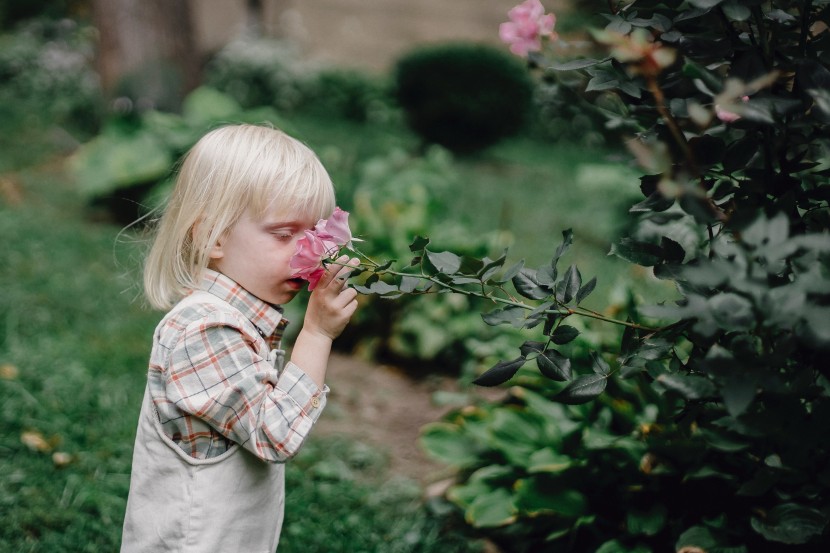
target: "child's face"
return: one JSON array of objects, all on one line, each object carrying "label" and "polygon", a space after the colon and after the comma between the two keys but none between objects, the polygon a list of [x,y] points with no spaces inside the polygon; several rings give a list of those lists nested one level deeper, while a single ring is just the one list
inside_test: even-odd
[{"label": "child's face", "polygon": [[307,283],[301,279],[291,278],[292,270],[289,265],[290,259],[296,251],[296,241],[304,235],[303,231],[312,229],[317,221],[289,214],[268,212],[261,220],[254,218],[249,209],[245,211],[237,224],[227,231],[216,246],[212,249],[210,267],[230,277],[248,291],[264,301],[273,304],[284,304],[291,300]]}]

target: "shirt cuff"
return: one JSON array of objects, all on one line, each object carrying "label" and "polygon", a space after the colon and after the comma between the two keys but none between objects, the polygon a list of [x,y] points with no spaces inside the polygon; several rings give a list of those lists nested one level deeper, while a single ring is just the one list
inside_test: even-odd
[{"label": "shirt cuff", "polygon": [[312,378],[293,362],[288,361],[279,379],[277,387],[295,400],[305,414],[314,421],[319,418],[327,402],[327,395],[330,390],[327,384],[321,391]]}]

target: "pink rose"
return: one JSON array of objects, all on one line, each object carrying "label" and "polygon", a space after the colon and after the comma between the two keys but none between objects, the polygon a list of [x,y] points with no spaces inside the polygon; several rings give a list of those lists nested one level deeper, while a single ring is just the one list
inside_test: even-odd
[{"label": "pink rose", "polygon": [[[290,260],[290,267],[296,271],[292,274],[296,278],[301,278],[309,281],[309,290],[313,290],[325,272],[323,261],[328,254],[330,246],[325,243],[312,231],[304,231],[305,236],[299,239],[297,243],[297,250]],[[336,245],[332,244],[336,249]]]},{"label": "pink rose", "polygon": [[329,219],[320,219],[314,229],[317,235],[321,240],[333,242],[339,246],[351,245],[353,238],[348,223],[349,213],[337,207],[336,207],[332,215]]},{"label": "pink rose", "polygon": [[325,261],[334,258],[343,246],[352,247],[352,241],[360,241],[353,237],[348,224],[349,213],[337,207],[330,218],[319,220],[313,229],[304,231],[304,236],[297,241],[297,250],[290,260],[290,267],[295,270],[292,277],[306,279],[309,283],[309,290],[313,290],[325,272]]},{"label": "pink rose", "polygon": [[519,56],[526,56],[528,52],[533,52],[541,50],[541,37],[548,36],[554,40],[559,36],[553,32],[556,20],[555,14],[545,14],[540,0],[527,0],[508,11],[509,22],[502,23],[499,28],[499,34],[502,41],[510,45],[510,51]]}]

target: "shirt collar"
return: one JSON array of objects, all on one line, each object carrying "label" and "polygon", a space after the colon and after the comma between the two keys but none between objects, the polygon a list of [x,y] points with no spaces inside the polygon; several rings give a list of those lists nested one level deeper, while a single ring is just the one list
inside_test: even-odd
[{"label": "shirt collar", "polygon": [[283,317],[282,308],[263,301],[246,290],[232,279],[223,274],[211,269],[205,269],[201,280],[201,289],[227,302],[238,310],[255,325],[264,337],[271,337],[278,333],[277,338],[281,337],[282,331],[289,322]]}]

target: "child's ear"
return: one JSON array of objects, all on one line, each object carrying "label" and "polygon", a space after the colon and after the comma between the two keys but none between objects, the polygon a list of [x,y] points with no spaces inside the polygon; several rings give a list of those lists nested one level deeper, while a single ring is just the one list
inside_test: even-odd
[{"label": "child's ear", "polygon": [[[222,240],[221,238],[210,248],[209,259],[216,260],[220,259],[225,256],[222,248]],[[191,229],[191,238],[196,242],[196,238],[198,231],[199,233],[200,220],[195,223]]]}]

